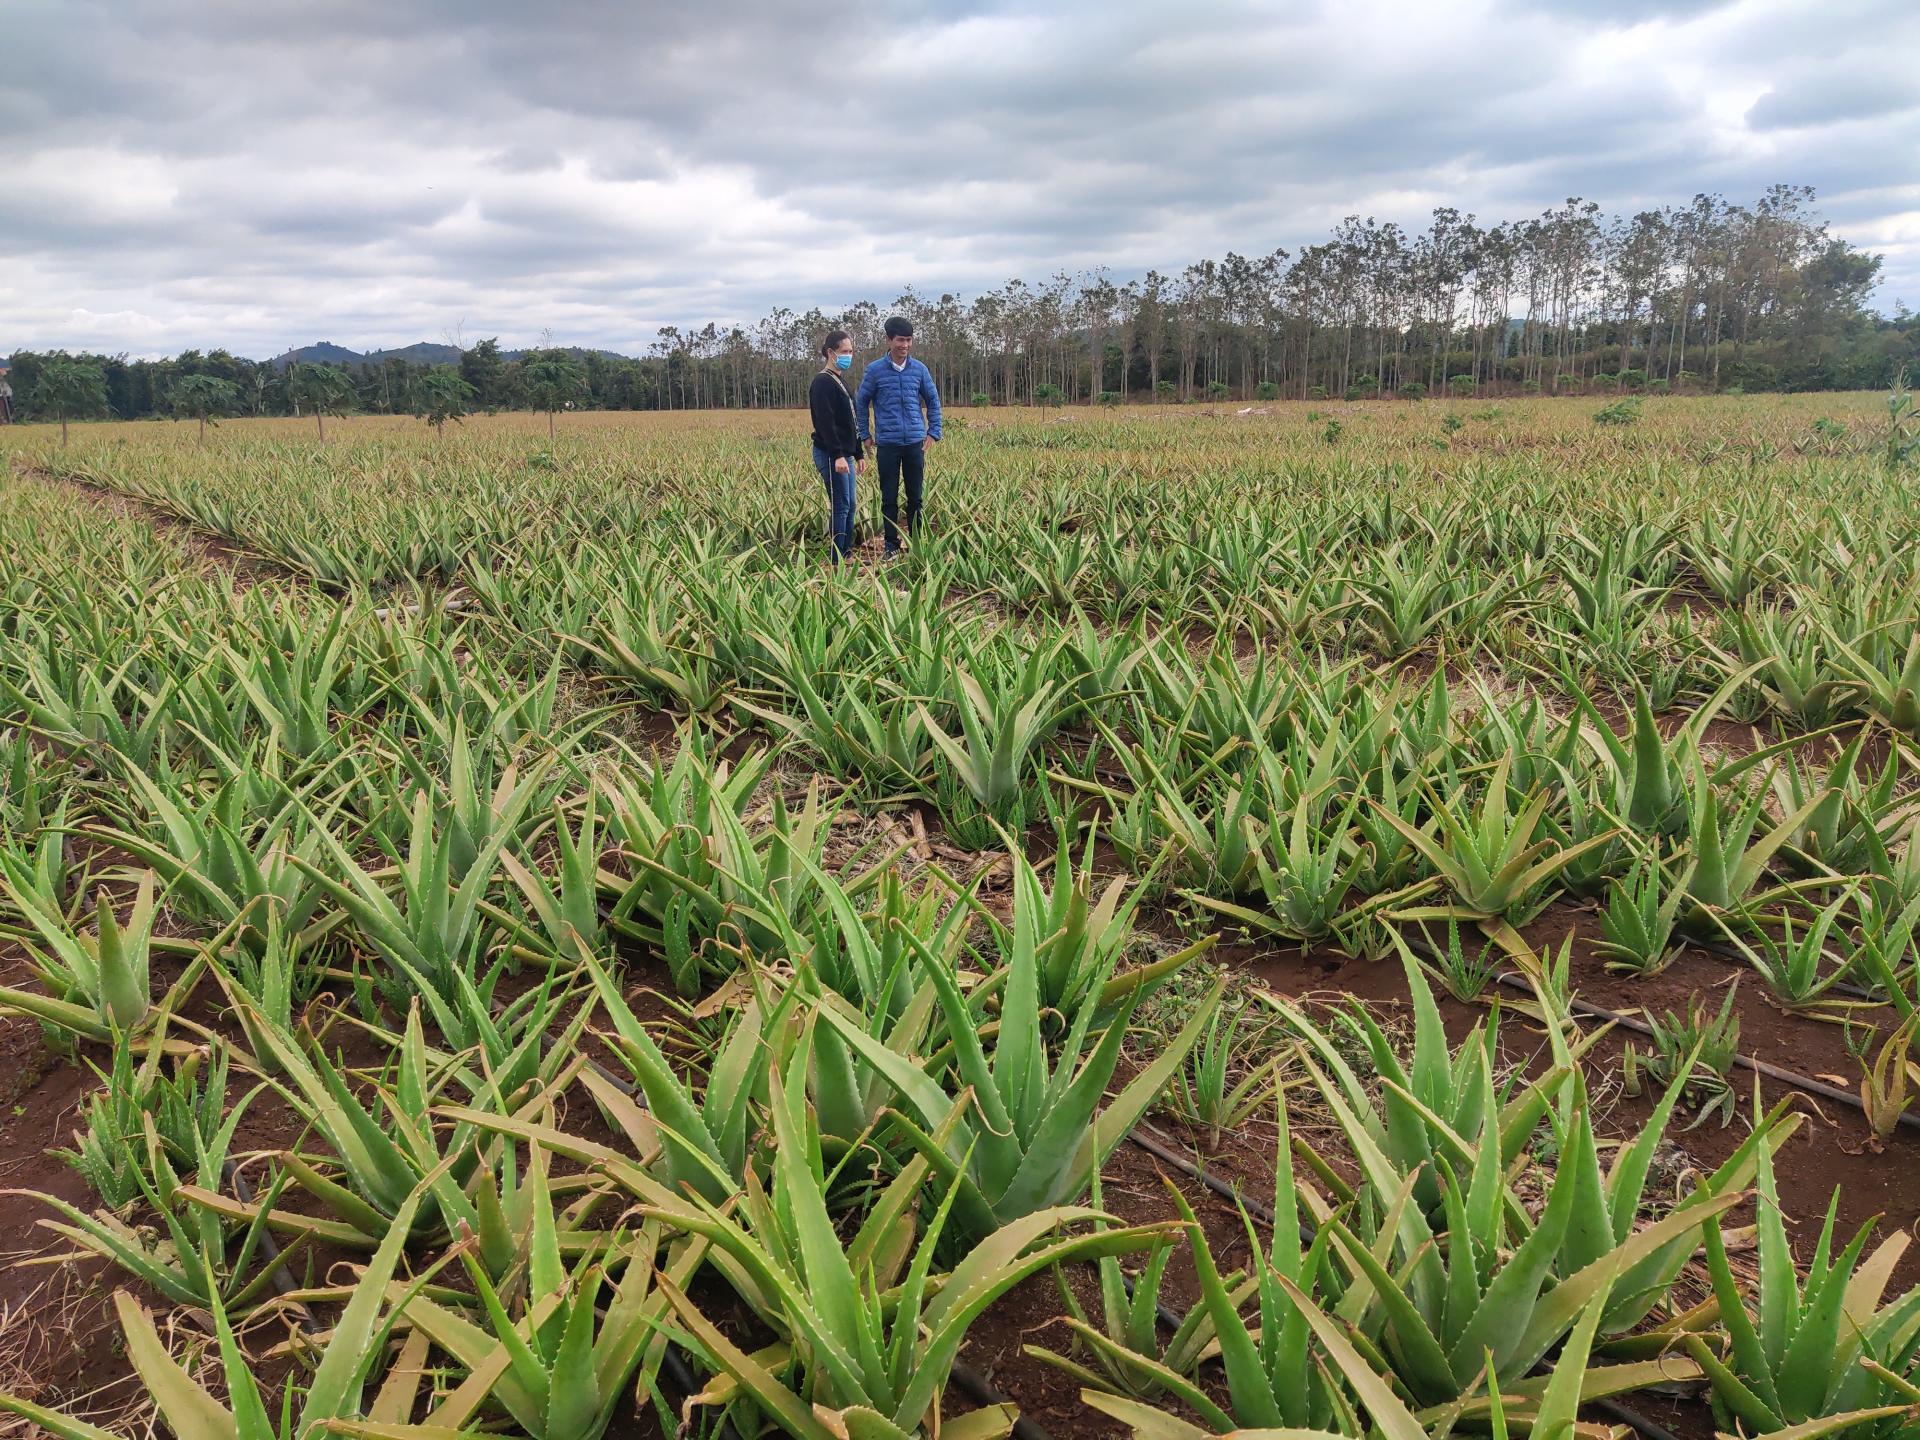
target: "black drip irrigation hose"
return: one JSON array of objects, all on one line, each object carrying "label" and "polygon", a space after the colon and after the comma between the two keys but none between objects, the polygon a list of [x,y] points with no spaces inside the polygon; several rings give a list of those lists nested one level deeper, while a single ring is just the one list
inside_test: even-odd
[{"label": "black drip irrigation hose", "polygon": [[[1837,1086],[1736,1051],[1733,1063],[1754,1073],[1818,1096],[1848,1105],[1864,1114],[1865,1106],[1859,1095]],[[1640,1017],[1608,1009],[1574,997],[1569,1004],[1574,1013],[1614,1023],[1646,1036],[1651,1036],[1655,1033],[1652,1025]],[[1498,984],[1529,995],[1534,994],[1533,986],[1525,977],[1510,972],[1496,977]],[[1920,1130],[1920,1113],[1904,1110],[1897,1119],[1900,1125]]]},{"label": "black drip irrigation hose", "polygon": [[[1127,1137],[1150,1154],[1170,1165],[1216,1194],[1233,1201],[1249,1216],[1273,1228],[1276,1218],[1271,1209],[1243,1195],[1240,1191],[1151,1136],[1141,1133],[1144,1127],[1136,1125]],[[1608,1396],[1583,1403],[1625,1425],[1645,1440],[1678,1440],[1673,1432]],[[1182,1319],[1162,1303],[1156,1309],[1158,1320],[1170,1329],[1177,1328]],[[1313,1230],[1302,1223],[1298,1228],[1302,1243],[1311,1245],[1315,1237]]]},{"label": "black drip irrigation hose", "polygon": [[[982,1407],[1008,1405],[1016,1403],[996,1388],[984,1375],[955,1360],[948,1371],[951,1383],[971,1402]],[[687,1396],[698,1393],[699,1388],[689,1364],[677,1345],[669,1341],[663,1368]],[[638,1086],[616,1075],[591,1056],[583,1056],[584,1064],[606,1082],[630,1097],[638,1095]],[[1047,1432],[1036,1423],[1017,1413],[1010,1436],[1015,1440],[1052,1440]],[[740,1440],[729,1420],[720,1433],[720,1440]]]},{"label": "black drip irrigation hose", "polygon": [[[260,1250],[264,1262],[272,1266],[272,1286],[278,1296],[285,1297],[294,1293],[298,1287],[291,1274],[286,1256],[273,1235],[270,1225],[262,1224],[260,1231]],[[223,1178],[242,1205],[254,1204],[254,1194],[239,1169],[230,1159],[222,1162]],[[302,1301],[294,1300],[290,1305],[300,1329],[308,1335],[317,1333],[319,1328],[311,1309]]]}]

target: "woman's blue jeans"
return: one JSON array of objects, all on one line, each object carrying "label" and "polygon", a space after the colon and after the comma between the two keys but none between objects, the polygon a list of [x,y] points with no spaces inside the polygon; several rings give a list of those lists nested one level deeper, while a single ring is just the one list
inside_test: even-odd
[{"label": "woman's blue jeans", "polygon": [[830,538],[837,556],[843,559],[850,554],[853,544],[853,526],[857,464],[849,457],[845,473],[835,471],[833,458],[816,445],[812,452],[814,463],[827,489],[830,509]]}]

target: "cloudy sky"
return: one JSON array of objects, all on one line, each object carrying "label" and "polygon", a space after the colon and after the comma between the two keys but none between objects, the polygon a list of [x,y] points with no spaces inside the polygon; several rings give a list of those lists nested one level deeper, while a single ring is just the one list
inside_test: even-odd
[{"label": "cloudy sky", "polygon": [[150,355],[221,344],[257,356],[322,338],[361,349],[462,334],[645,350],[658,327],[891,297],[907,286],[972,295],[1006,280],[1105,265],[1117,275],[1320,240],[1348,212],[1417,224],[1439,203],[1495,219],[1526,217],[1577,194],[1616,210],[1685,200],[1702,189],[1749,201],[1776,180],[1815,185],[1836,232],[1887,257],[1877,305],[1920,304],[1920,0],[1278,0],[1242,3],[712,0],[708,3],[486,0],[10,0],[0,8],[0,351],[61,345]]}]

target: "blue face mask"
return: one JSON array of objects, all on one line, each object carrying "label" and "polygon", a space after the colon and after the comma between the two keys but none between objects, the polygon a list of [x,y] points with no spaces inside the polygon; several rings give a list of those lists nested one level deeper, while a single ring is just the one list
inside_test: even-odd
[{"label": "blue face mask", "polygon": [[853,359],[852,354],[835,354],[834,362],[837,368],[844,371],[850,369]]}]

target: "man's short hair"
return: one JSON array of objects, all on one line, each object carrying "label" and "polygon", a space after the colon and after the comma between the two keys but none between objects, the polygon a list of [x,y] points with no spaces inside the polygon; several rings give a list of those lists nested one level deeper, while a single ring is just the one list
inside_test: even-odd
[{"label": "man's short hair", "polygon": [[913,325],[909,320],[903,317],[896,316],[888,319],[884,325],[884,333],[888,339],[907,337],[911,338],[914,333]]}]

